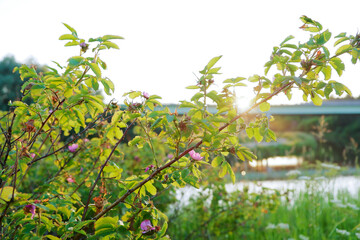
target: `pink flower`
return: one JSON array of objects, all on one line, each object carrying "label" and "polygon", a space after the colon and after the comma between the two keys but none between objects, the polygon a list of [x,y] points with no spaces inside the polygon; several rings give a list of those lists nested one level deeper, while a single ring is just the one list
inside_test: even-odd
[{"label": "pink flower", "polygon": [[84,141],[85,143],[91,141],[89,139],[85,138]]},{"label": "pink flower", "polygon": [[36,155],[35,153],[31,153],[30,156],[33,160],[34,159]]},{"label": "pink flower", "polygon": [[69,182],[67,183],[75,183],[75,182],[74,178],[70,176],[70,178],[69,176],[66,180]]},{"label": "pink flower", "polygon": [[201,157],[199,153],[197,153],[193,150],[192,149],[189,153],[189,155],[190,155],[192,159],[199,161],[203,159],[203,157]]},{"label": "pink flower", "polygon": [[166,156],[170,159],[172,159],[174,157],[173,154],[169,154]]},{"label": "pink flower", "polygon": [[142,233],[144,234],[150,231],[155,230],[155,227],[152,226],[150,220],[146,220],[142,221],[142,222],[140,226],[143,231]]},{"label": "pink flower", "polygon": [[75,152],[78,147],[78,144],[73,144],[69,146],[68,147],[69,151],[71,152]]},{"label": "pink flower", "polygon": [[148,93],[144,91],[143,93],[143,97],[147,99],[150,97],[149,93]]},{"label": "pink flower", "polygon": [[32,214],[31,219],[33,219],[35,215],[36,206],[31,204],[27,205],[26,205],[24,209],[25,214],[26,213],[30,213]]},{"label": "pink flower", "polygon": [[150,165],[146,167],[145,172],[146,172],[151,169],[156,167],[154,165]]}]

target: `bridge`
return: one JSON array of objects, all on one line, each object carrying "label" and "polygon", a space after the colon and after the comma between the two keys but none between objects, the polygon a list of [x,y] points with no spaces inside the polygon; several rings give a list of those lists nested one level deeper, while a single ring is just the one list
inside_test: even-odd
[{"label": "bridge", "polygon": [[[332,100],[324,101],[321,106],[316,106],[311,102],[302,104],[292,105],[275,105],[271,106],[270,110],[264,113],[271,115],[340,115],[344,114],[349,115],[360,115],[360,99],[354,100]],[[177,109],[178,114],[182,115],[188,112],[191,108],[178,108],[178,105],[174,104],[165,104],[164,107],[168,107],[171,112],[175,112],[175,109]],[[217,113],[216,105],[209,105],[207,109],[211,113]],[[253,114],[263,113],[258,109],[256,109],[250,112]]]},{"label": "bridge", "polygon": [[[360,100],[329,100],[323,102],[322,106],[317,106],[312,103],[307,103],[295,105],[277,105],[271,106],[270,110],[265,113],[272,115],[340,115],[344,114],[351,115],[360,115]],[[255,112],[259,113],[261,112],[258,108]]]}]

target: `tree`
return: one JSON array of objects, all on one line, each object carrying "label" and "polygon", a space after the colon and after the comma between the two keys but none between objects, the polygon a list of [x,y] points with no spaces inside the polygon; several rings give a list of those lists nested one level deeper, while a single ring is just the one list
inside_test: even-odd
[{"label": "tree", "polygon": [[[351,93],[347,87],[330,79],[332,68],[340,75],[345,68],[340,56],[351,53],[355,64],[360,55],[360,36],[341,34],[337,36],[345,45],[339,48],[332,57],[324,44],[332,37],[328,30],[323,31],[321,24],[303,15],[301,19],[304,24],[301,28],[316,35],[310,35],[308,42],[296,45],[288,43],[293,37],[289,36],[279,46],[274,48],[270,61],[265,64],[265,75],[274,64],[277,68],[273,79],[266,76],[254,75],[247,80],[258,83],[253,104],[248,110],[239,113],[235,106],[234,88],[245,86],[243,76],[224,80],[221,92],[212,89],[215,79],[221,68],[216,66],[221,56],[212,58],[200,72],[201,76],[194,85],[187,87],[196,91],[191,101],[181,101],[180,108],[189,108],[187,115],[180,116],[166,108],[161,110],[154,109],[156,105],[161,105],[159,96],[137,91],[128,92],[123,95],[127,109],[121,109],[114,101],[105,106],[100,97],[91,94],[102,84],[106,94],[110,95],[114,88],[112,81],[102,76],[106,65],[99,55],[102,50],[119,48],[114,41],[123,37],[112,35],[106,35],[86,41],[78,36],[75,29],[64,23],[70,33],[60,36],[60,40],[67,40],[66,46],[80,47],[80,54],[69,58],[64,66],[58,64],[57,68],[49,68],[49,72],[37,73],[35,67],[23,65],[14,69],[20,73],[21,79],[30,78],[22,87],[22,97],[10,105],[14,108],[0,116],[1,136],[0,166],[2,173],[0,177],[0,233],[2,238],[41,238],[45,236],[51,239],[83,239],[88,238],[97,239],[101,237],[120,239],[147,239],[151,238],[166,239],[168,217],[156,207],[153,200],[168,188],[190,186],[199,187],[201,179],[204,175],[203,170],[211,165],[221,178],[227,175],[235,182],[235,175],[230,164],[225,157],[231,154],[242,160],[256,159],[255,155],[239,142],[238,133],[245,130],[248,137],[257,141],[276,141],[275,133],[269,127],[269,120],[265,114],[247,123],[243,118],[253,109],[258,107],[264,112],[271,108],[267,100],[283,92],[290,98],[292,88],[296,87],[304,92],[304,99],[310,98],[315,104],[320,105],[323,97],[328,98],[333,89],[340,96],[343,92]],[[121,144],[134,124],[138,126],[137,135],[126,144]],[[215,103],[218,111],[214,114],[207,111],[207,103],[210,99]],[[150,150],[139,159],[134,159],[131,153],[142,151],[146,148]],[[23,96],[31,96],[34,102],[28,105],[22,101]],[[68,136],[64,141],[60,141],[61,135]],[[319,76],[320,71],[324,75],[324,79]]]},{"label": "tree", "polygon": [[21,95],[21,86],[23,82],[21,81],[20,76],[18,73],[13,74],[13,69],[20,66],[21,64],[17,62],[13,56],[7,56],[3,58],[3,59],[0,63],[0,110],[8,110],[9,108],[8,104],[10,100],[14,101],[16,99],[20,99]]}]

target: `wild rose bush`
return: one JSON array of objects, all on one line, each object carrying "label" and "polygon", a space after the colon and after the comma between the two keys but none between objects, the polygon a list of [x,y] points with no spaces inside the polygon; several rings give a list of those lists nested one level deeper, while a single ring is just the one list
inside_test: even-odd
[{"label": "wild rose bush", "polygon": [[[266,112],[270,107],[268,100],[281,93],[285,93],[290,100],[292,88],[297,88],[303,92],[304,100],[310,99],[317,105],[321,105],[323,96],[327,98],[333,90],[337,95],[352,92],[342,84],[330,79],[334,69],[340,77],[344,69],[344,64],[340,57],[350,53],[353,64],[360,58],[360,35],[338,34],[335,45],[342,43],[333,56],[325,45],[331,37],[329,30],[324,30],[321,24],[303,15],[301,28],[312,33],[307,42],[296,44],[288,43],[294,38],[290,36],[273,49],[270,60],[265,64],[265,76],[255,75],[248,78],[240,77],[226,79],[220,92],[213,89],[215,75],[219,74],[220,68],[215,66],[222,56],[214,57],[200,72],[201,76],[194,85],[187,88],[197,90],[190,101],[181,101],[179,108],[187,109],[187,114],[181,115],[161,107],[160,97],[146,92],[136,91],[125,93],[122,106],[115,100],[106,105],[96,93],[100,84],[108,96],[115,90],[112,81],[102,75],[107,65],[100,57],[100,52],[111,48],[119,49],[115,41],[123,37],[110,35],[85,40],[80,38],[75,29],[64,23],[70,32],[59,37],[68,42],[64,45],[79,48],[79,55],[70,57],[65,65],[55,63],[56,67],[48,67],[48,71],[38,74],[35,66],[23,66],[13,69],[21,74],[22,79],[30,79],[22,85],[22,99],[10,103],[10,112],[2,112],[0,118],[1,135],[0,158],[1,171],[0,188],[0,235],[2,239],[44,239],[100,239],[170,239],[166,234],[168,217],[154,204],[164,191],[189,185],[199,188],[199,182],[203,176],[203,169],[211,167],[222,177],[228,174],[235,183],[235,175],[227,159],[228,154],[234,155],[240,160],[251,160],[257,157],[240,143],[238,137],[239,132],[246,131],[248,137],[260,141],[276,141],[276,136],[269,128],[269,119],[264,115],[259,115],[251,121],[245,121],[244,116],[257,107]],[[244,86],[244,80],[257,84],[252,106],[244,112],[239,112],[235,105],[235,89]],[[209,101],[216,105],[217,113],[210,113],[207,108]],[[34,102],[29,105],[23,101],[30,97]],[[274,64],[273,77],[267,77]]]}]

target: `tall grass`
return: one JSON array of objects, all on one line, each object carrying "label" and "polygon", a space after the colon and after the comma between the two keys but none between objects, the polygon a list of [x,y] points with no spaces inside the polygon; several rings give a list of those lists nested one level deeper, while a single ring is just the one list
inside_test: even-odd
[{"label": "tall grass", "polygon": [[345,189],[335,192],[322,189],[316,181],[312,180],[307,182],[307,189],[292,194],[264,189],[259,193],[251,193],[246,190],[227,193],[222,184],[211,186],[212,191],[200,194],[197,198],[191,199],[187,205],[178,209],[171,214],[168,232],[172,239],[267,239],[271,240],[280,239],[320,239],[360,239],[360,191],[354,196]]}]

